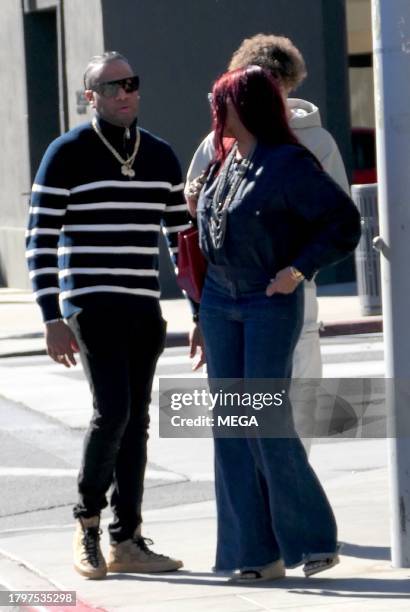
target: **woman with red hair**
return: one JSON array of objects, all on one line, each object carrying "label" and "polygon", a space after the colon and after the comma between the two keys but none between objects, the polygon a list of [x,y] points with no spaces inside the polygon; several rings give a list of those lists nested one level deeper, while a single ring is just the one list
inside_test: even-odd
[{"label": "woman with red hair", "polygon": [[[247,384],[253,379],[290,379],[293,353],[303,322],[303,278],[311,279],[321,267],[338,261],[355,248],[360,237],[360,218],[352,201],[323,170],[315,158],[299,143],[289,127],[283,99],[276,83],[265,69],[255,66],[226,73],[215,82],[212,94],[212,107],[215,138],[215,158],[199,197],[197,213],[201,248],[209,263],[200,306],[199,319],[204,341],[211,390],[218,390],[219,379],[237,379]],[[218,534],[215,569],[232,572],[231,580],[246,583],[283,577],[286,567],[304,566],[305,575],[312,575],[338,563],[337,529],[332,510],[290,421],[285,428],[287,435],[250,437],[219,437],[215,431],[215,480],[218,521]]]}]

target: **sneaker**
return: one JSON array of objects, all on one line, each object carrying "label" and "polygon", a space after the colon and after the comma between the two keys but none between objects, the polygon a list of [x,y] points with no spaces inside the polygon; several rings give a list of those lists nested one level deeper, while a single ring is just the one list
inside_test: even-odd
[{"label": "sneaker", "polygon": [[242,584],[252,584],[284,578],[286,575],[285,567],[282,559],[280,559],[264,566],[246,569],[238,570],[233,573],[228,581],[229,583]]},{"label": "sneaker", "polygon": [[153,541],[147,538],[142,537],[138,527],[133,538],[115,544],[111,544],[108,560],[107,569],[110,572],[127,573],[151,573],[175,571],[183,567],[182,561],[173,559],[167,556],[155,553],[148,548],[148,544],[152,546]]},{"label": "sneaker", "polygon": [[106,563],[100,548],[100,536],[102,532],[99,527],[99,516],[77,519],[76,531],[74,537],[74,567],[78,573],[85,577],[92,579],[101,579],[105,577],[107,572]]}]

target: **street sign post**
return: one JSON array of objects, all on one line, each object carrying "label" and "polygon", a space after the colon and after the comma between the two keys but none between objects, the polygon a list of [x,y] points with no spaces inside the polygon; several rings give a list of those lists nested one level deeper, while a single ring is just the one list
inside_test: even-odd
[{"label": "street sign post", "polygon": [[405,389],[410,387],[410,4],[409,0],[372,0],[372,14],[375,90],[375,99],[380,221],[380,236],[378,246],[380,250],[386,369],[386,377],[391,379],[390,410],[389,464],[391,499],[392,562],[394,567],[410,567],[410,440],[401,430],[401,424],[410,412],[410,403]]}]

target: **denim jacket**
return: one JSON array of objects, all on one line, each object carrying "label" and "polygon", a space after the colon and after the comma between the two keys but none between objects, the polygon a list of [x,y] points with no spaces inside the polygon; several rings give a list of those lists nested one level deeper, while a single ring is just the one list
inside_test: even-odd
[{"label": "denim jacket", "polygon": [[209,228],[210,213],[217,180],[215,166],[211,169],[199,199],[197,211],[200,245],[207,260],[221,271],[228,281],[240,282],[243,291],[264,288],[279,270],[291,265],[300,270],[309,281],[321,267],[337,262],[355,249],[360,238],[360,216],[352,200],[321,168],[317,161],[307,149],[298,145],[287,145],[271,146],[258,143],[249,169],[228,209],[225,238],[221,248],[215,250],[211,240]]}]

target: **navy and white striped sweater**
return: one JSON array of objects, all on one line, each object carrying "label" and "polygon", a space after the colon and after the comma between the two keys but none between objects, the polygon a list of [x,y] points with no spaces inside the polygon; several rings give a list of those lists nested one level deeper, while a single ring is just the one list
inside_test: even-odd
[{"label": "navy and white striped sweater", "polygon": [[[184,196],[181,171],[177,158],[167,143],[142,129],[140,147],[133,166],[136,175],[131,179],[122,175],[121,165],[96,134],[89,122],[71,130],[51,143],[44,156],[36,176],[32,191],[27,241],[27,259],[34,291],[45,321],[68,316],[88,305],[100,305],[149,306],[149,299],[159,299],[158,266],[158,240],[162,224],[165,228],[172,253],[177,254],[177,232],[189,226]],[[105,136],[123,158],[132,151],[135,141],[135,126],[131,126],[131,139],[127,141],[124,128],[117,127],[98,118],[99,125]]]}]

